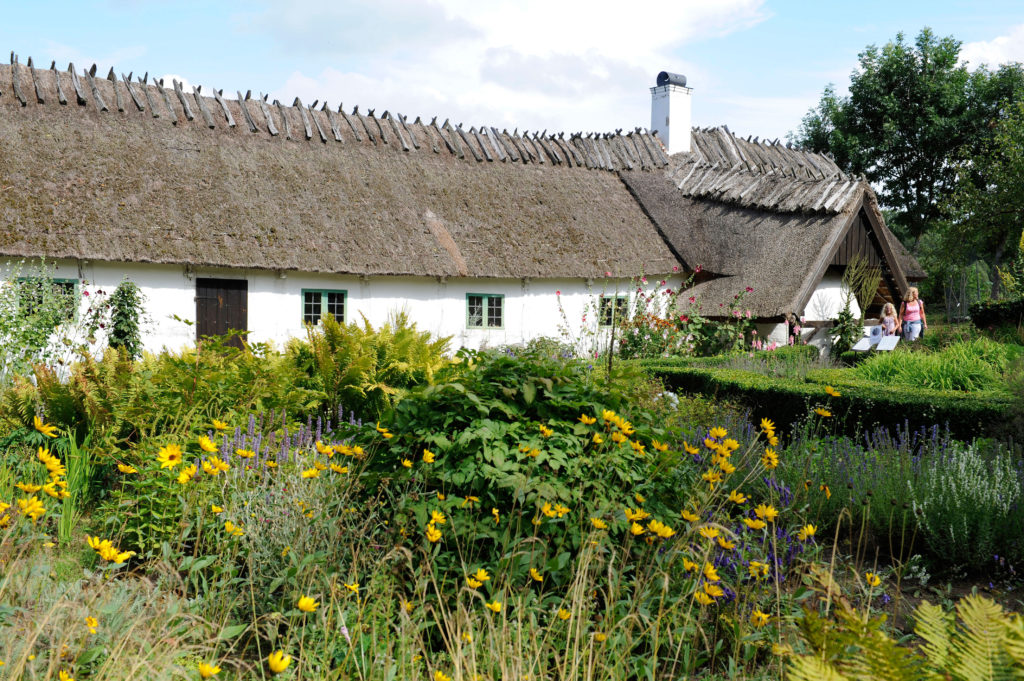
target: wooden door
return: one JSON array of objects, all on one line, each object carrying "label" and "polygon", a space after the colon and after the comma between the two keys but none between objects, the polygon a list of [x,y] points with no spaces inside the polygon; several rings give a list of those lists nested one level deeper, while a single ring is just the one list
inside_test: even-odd
[{"label": "wooden door", "polygon": [[[202,278],[196,278],[196,318],[197,340],[205,336],[221,336],[232,330],[247,331],[247,294],[248,284],[247,280]],[[241,347],[241,340],[237,336],[230,341],[231,346]]]}]

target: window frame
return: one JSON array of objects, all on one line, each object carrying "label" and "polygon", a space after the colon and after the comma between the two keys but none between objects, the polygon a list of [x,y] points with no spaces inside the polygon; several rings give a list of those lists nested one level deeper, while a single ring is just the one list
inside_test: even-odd
[{"label": "window frame", "polygon": [[[505,317],[506,313],[504,304],[505,294],[489,293],[481,293],[467,292],[465,296],[466,302],[466,328],[476,330],[500,330],[505,328]],[[482,298],[482,313],[481,317],[482,323],[479,327],[470,324],[470,297],[478,297]],[[489,324],[489,301],[492,299],[500,300],[501,314],[501,324],[493,326]]]},{"label": "window frame", "polygon": [[[19,276],[16,281],[19,283],[46,280],[54,284],[72,284],[72,289],[71,294],[74,301],[81,302],[80,292],[82,283],[80,279],[76,278]],[[70,316],[62,322],[78,322],[80,314],[80,305],[74,305]],[[19,296],[19,309],[22,303],[20,295]]]},{"label": "window frame", "polygon": [[[628,293],[625,295],[604,295],[599,298],[598,311],[598,324],[599,328],[611,328],[614,324],[628,315],[630,301]],[[604,306],[605,301],[614,301],[609,304],[612,314],[608,323],[605,323]]]},{"label": "window frame", "polygon": [[[343,312],[341,320],[335,317],[339,324],[344,324],[348,314],[348,307],[349,303],[347,290],[337,289],[309,288],[302,288],[300,295],[300,318],[303,326],[308,324],[313,326],[318,325],[325,314],[330,314],[326,311],[327,303],[327,294],[341,294],[343,297]],[[311,322],[306,320],[305,304],[306,304],[306,295],[316,293],[320,295],[320,306],[321,310],[316,322]]]}]

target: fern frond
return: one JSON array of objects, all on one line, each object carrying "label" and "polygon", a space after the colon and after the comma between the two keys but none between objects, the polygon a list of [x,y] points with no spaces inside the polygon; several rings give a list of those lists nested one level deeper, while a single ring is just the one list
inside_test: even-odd
[{"label": "fern frond", "polygon": [[831,665],[816,655],[795,656],[791,660],[788,678],[792,681],[847,681],[847,677],[843,676]]},{"label": "fern frond", "polygon": [[957,612],[964,626],[957,633],[957,655],[949,669],[958,677],[965,680],[992,680],[1009,678],[1011,663],[1003,648],[1007,632],[1002,607],[988,598],[975,595],[963,597],[957,605]]},{"label": "fern frond", "polygon": [[922,647],[930,667],[938,671],[946,668],[950,654],[955,619],[953,613],[946,613],[941,607],[925,601],[918,606],[915,612],[915,633],[926,642]]}]

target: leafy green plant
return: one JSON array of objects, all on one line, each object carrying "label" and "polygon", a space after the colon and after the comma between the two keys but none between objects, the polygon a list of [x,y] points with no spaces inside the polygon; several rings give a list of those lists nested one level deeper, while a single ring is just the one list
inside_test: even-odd
[{"label": "leafy green plant", "polygon": [[854,375],[886,385],[899,384],[934,389],[972,391],[1004,389],[1006,384],[1004,378],[1011,361],[1020,355],[1024,348],[1008,346],[985,338],[978,338],[969,341],[952,344],[936,352],[920,352],[898,351],[875,354],[859,364],[854,371]]},{"label": "leafy green plant", "polygon": [[142,352],[142,345],[140,329],[140,320],[144,304],[144,297],[138,286],[133,282],[126,280],[120,283],[111,295],[108,301],[110,308],[110,323],[108,333],[108,345],[112,348],[123,348],[128,357],[132,359],[140,357]]},{"label": "leafy green plant", "polygon": [[832,342],[831,352],[837,356],[848,351],[863,334],[862,325],[853,314],[851,306],[852,298],[852,293],[845,291],[843,306],[834,321],[831,338]]}]

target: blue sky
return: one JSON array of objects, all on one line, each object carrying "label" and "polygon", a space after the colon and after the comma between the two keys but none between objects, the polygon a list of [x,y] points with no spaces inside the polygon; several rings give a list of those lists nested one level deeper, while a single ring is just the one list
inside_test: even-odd
[{"label": "blue sky", "polygon": [[62,69],[72,60],[80,70],[98,62],[100,70],[172,75],[203,86],[266,93],[290,103],[295,96],[360,107],[464,122],[533,130],[600,131],[650,125],[650,87],[660,69],[686,73],[693,90],[693,119],[699,125],[728,124],[736,133],[775,138],[793,130],[830,81],[843,89],[866,44],[884,44],[902,30],[912,38],[925,26],[964,42],[963,56],[974,64],[1024,60],[1024,3],[1007,1],[965,2],[862,2],[741,0],[644,0],[606,5],[552,0],[264,0],[166,3],[153,0],[108,0],[28,3],[5,0],[0,25],[0,49],[48,67],[54,59]]}]

